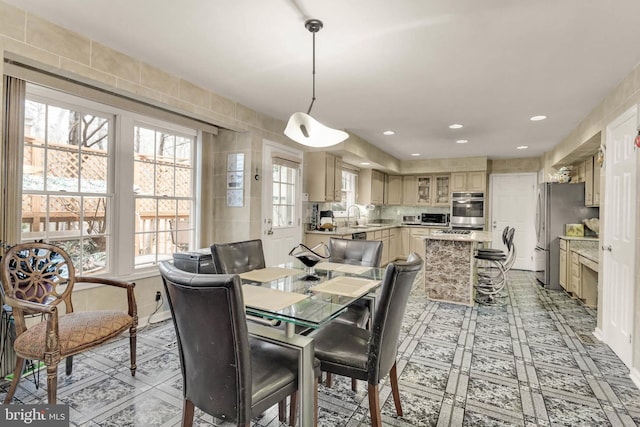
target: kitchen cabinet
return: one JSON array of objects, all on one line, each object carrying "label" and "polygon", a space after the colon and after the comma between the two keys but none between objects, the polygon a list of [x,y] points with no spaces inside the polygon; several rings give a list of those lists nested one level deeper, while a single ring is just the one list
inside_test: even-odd
[{"label": "kitchen cabinet", "polygon": [[560,248],[559,271],[559,283],[565,291],[568,289],[567,274],[567,252],[566,250],[567,244],[566,240],[560,239]]},{"label": "kitchen cabinet", "polygon": [[439,206],[449,206],[450,200],[450,175],[429,175],[425,176],[417,176],[417,188],[418,192],[417,203],[418,205]]},{"label": "kitchen cabinet", "polygon": [[385,197],[384,204],[387,205],[401,205],[403,202],[403,177],[399,175],[387,175],[387,179],[384,193]]},{"label": "kitchen cabinet", "polygon": [[342,171],[342,158],[326,152],[309,152],[304,154],[304,191],[309,194],[309,202],[337,202],[341,201]]},{"label": "kitchen cabinet", "polygon": [[390,248],[389,250],[390,242],[390,229],[386,229],[382,230],[378,230],[365,233],[367,240],[382,241],[382,247],[381,266],[385,266],[390,260]]},{"label": "kitchen cabinet", "polygon": [[569,293],[582,300],[586,305],[595,306],[597,301],[598,261],[597,263],[598,249],[598,240],[591,238],[576,238],[560,237],[560,283],[563,289]]},{"label": "kitchen cabinet", "polygon": [[394,261],[399,258],[402,258],[402,248],[401,233],[400,228],[393,228],[388,231],[390,232],[389,237],[389,261]]},{"label": "kitchen cabinet", "polygon": [[576,296],[580,297],[582,295],[581,288],[581,275],[580,260],[580,256],[577,252],[573,251],[569,251],[568,256],[569,254],[570,268],[570,276],[568,279],[568,288],[567,290]]},{"label": "kitchen cabinet", "polygon": [[411,251],[411,229],[404,227],[400,229],[401,246],[400,251],[400,257],[404,259],[408,257],[408,256]]},{"label": "kitchen cabinet", "polygon": [[583,162],[585,189],[585,206],[596,207],[600,205],[600,168],[593,155]]},{"label": "kitchen cabinet", "polygon": [[417,186],[418,192],[417,203],[420,205],[432,205],[432,176],[418,176],[417,179]]},{"label": "kitchen cabinet", "polygon": [[358,176],[358,194],[357,199],[359,205],[368,205],[366,204],[381,205],[384,203],[384,196],[385,174],[379,171],[371,169],[361,169]]},{"label": "kitchen cabinet", "polygon": [[418,195],[417,176],[403,176],[403,204],[406,205],[413,206],[417,205],[418,199]]},{"label": "kitchen cabinet", "polygon": [[325,243],[328,247],[329,243],[329,239],[332,237],[336,238],[351,239],[351,234],[342,235],[332,234],[334,233],[329,234],[317,233],[305,233],[304,240],[304,244],[310,248],[312,248],[316,245],[320,243]]},{"label": "kitchen cabinet", "polygon": [[455,172],[450,174],[450,192],[463,192],[465,191],[486,192],[486,171],[474,171],[472,172]]}]

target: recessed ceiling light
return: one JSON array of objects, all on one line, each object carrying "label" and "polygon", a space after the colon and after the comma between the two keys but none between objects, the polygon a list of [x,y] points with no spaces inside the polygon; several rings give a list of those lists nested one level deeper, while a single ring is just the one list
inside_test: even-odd
[{"label": "recessed ceiling light", "polygon": [[463,125],[461,124],[453,124],[449,125],[449,128],[452,129],[458,129],[463,127]]},{"label": "recessed ceiling light", "polygon": [[370,162],[362,162],[359,164],[365,166],[370,165]]},{"label": "recessed ceiling light", "polygon": [[517,149],[519,150],[523,149],[527,149],[529,147],[526,145],[520,145],[522,146],[518,146]]},{"label": "recessed ceiling light", "polygon": [[461,144],[469,143],[468,142],[468,140],[464,139],[459,139],[461,140],[457,140],[456,143]]},{"label": "recessed ceiling light", "polygon": [[411,156],[420,156],[420,153],[412,153]]},{"label": "recessed ceiling light", "polygon": [[547,116],[543,115],[537,115],[539,116],[534,116],[529,119],[532,121],[539,121],[543,120],[547,118]]},{"label": "recessed ceiling light", "polygon": [[394,135],[395,133],[395,132],[391,130],[387,130],[382,133],[385,135]]}]

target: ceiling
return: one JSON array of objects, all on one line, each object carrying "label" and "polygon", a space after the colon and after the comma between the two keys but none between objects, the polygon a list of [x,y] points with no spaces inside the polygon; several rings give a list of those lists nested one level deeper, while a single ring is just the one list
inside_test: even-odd
[{"label": "ceiling", "polygon": [[[312,37],[303,24],[308,17],[322,20],[325,26],[316,36],[316,100],[311,115],[328,126],[348,130],[401,160],[485,156],[493,159],[539,156],[556,145],[640,62],[640,0],[482,0],[403,0],[392,2],[385,0],[134,0],[3,0],[142,60],[263,113],[285,121],[294,111],[306,111],[311,99]],[[536,122],[528,120],[534,115],[547,115],[548,119]],[[465,127],[453,131],[447,126],[456,122]],[[395,130],[394,136],[382,135],[384,130]],[[461,139],[469,140],[467,144],[456,144]]]}]

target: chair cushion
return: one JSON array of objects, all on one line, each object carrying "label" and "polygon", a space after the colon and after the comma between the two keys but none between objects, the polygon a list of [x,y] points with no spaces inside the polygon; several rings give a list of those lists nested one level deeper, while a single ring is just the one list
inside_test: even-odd
[{"label": "chair cushion", "polygon": [[370,334],[368,330],[356,326],[338,322],[332,322],[325,326],[313,334],[316,358],[320,359],[322,371],[331,372],[340,375],[350,376],[357,379],[366,380],[367,376],[368,349]]},{"label": "chair cushion", "polygon": [[[126,313],[117,311],[88,311],[86,312],[76,312],[59,316],[59,332],[60,358],[75,354],[118,335],[131,326],[134,319]],[[16,353],[22,357],[40,360],[44,359],[46,327],[46,320],[32,326],[15,339],[14,349]]]},{"label": "chair cushion", "polygon": [[365,327],[370,317],[370,311],[368,307],[361,305],[352,305],[348,307],[347,312],[345,312],[335,319],[335,321],[348,324],[357,326],[361,328]]}]

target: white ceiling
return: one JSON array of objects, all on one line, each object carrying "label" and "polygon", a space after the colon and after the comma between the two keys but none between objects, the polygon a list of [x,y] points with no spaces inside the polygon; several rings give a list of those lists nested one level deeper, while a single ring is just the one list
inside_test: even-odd
[{"label": "white ceiling", "polygon": [[[381,0],[44,0],[3,0],[142,60],[273,117],[286,121],[292,112],[307,110],[311,97],[312,35],[303,27],[306,18],[322,19],[325,28],[316,35],[316,100],[311,114],[326,125],[355,133],[399,159],[417,159],[409,154],[420,153],[420,158],[483,156],[502,158],[538,156],[556,146],[640,61],[640,1],[636,0]],[[532,123],[530,116],[547,114],[548,120]],[[457,131],[448,128],[452,122],[465,125]],[[397,132],[391,137],[381,133],[389,128]],[[469,139],[468,144],[455,144],[456,139]],[[530,149],[516,150],[518,145],[528,145]]]}]

